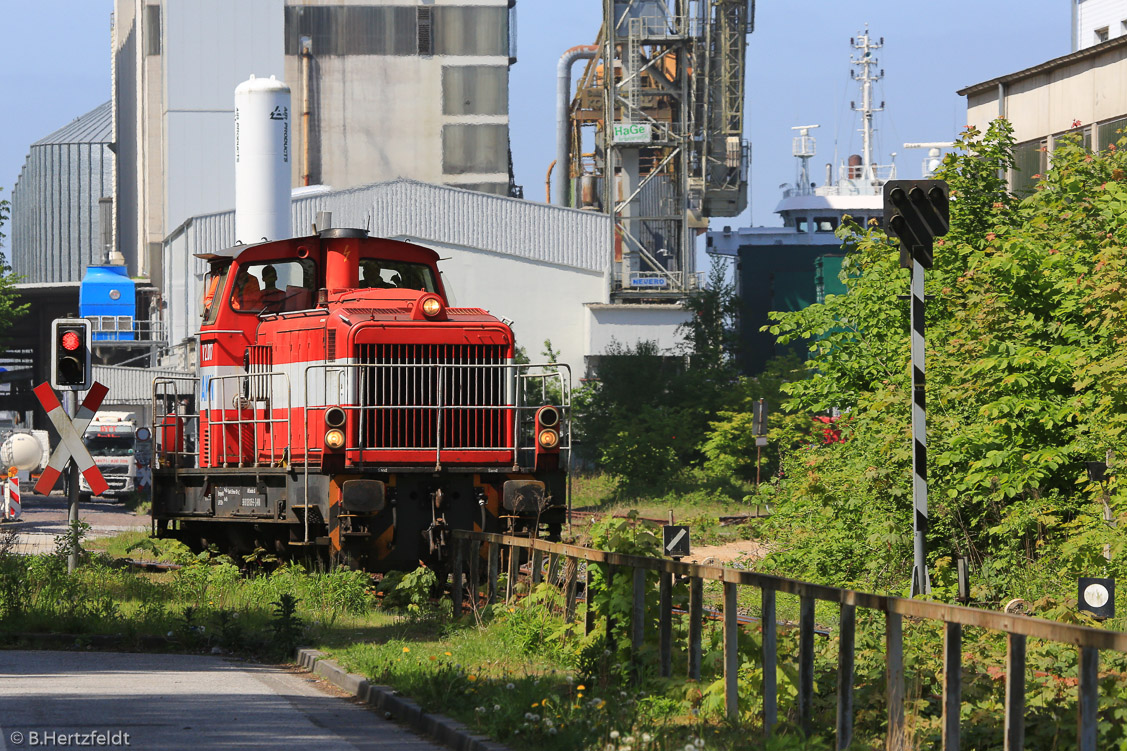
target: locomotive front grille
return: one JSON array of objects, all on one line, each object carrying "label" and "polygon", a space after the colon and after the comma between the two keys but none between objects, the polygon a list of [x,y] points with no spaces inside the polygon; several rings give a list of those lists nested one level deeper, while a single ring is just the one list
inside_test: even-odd
[{"label": "locomotive front grille", "polygon": [[359,344],[357,348],[357,363],[360,367],[358,437],[359,446],[364,449],[421,449],[438,450],[511,449],[509,423],[512,418],[506,395],[507,371],[505,367],[506,348],[501,345],[429,344]]}]

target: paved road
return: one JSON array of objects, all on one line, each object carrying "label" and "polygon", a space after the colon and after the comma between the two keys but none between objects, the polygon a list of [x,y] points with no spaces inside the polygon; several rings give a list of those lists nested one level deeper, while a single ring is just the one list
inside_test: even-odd
[{"label": "paved road", "polygon": [[[279,669],[208,656],[90,652],[0,651],[0,751],[79,746],[88,737],[93,747],[204,751],[211,749],[299,749],[303,751],[370,749],[385,751],[439,751],[442,747],[424,740],[337,694],[306,673],[290,673]],[[53,732],[54,743],[46,742]]]},{"label": "paved road", "polygon": [[[0,530],[15,529],[19,534],[18,553],[49,553],[55,550],[54,537],[64,533],[68,523],[68,500],[61,496],[39,496],[24,492],[22,496],[22,518],[18,523],[0,525]],[[152,527],[148,514],[137,514],[127,510],[122,504],[108,501],[94,500],[80,505],[79,516],[81,520],[91,525],[90,538],[110,536],[123,531],[136,529],[147,531]]]}]

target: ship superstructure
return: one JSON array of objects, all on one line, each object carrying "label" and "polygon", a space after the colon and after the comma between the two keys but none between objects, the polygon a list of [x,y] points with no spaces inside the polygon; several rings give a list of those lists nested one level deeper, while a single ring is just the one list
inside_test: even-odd
[{"label": "ship superstructure", "polygon": [[861,151],[836,164],[826,162],[821,185],[812,162],[817,154],[815,134],[818,124],[796,126],[791,151],[797,161],[795,182],[784,188],[783,196],[775,210],[784,223],[782,227],[725,228],[708,232],[708,252],[739,257],[737,285],[742,304],[741,318],[742,366],[746,372],[759,372],[771,357],[778,354],[774,337],[759,330],[769,322],[768,312],[797,310],[844,290],[839,278],[843,254],[835,231],[847,215],[862,226],[883,221],[882,189],[885,182],[896,178],[895,152],[887,165],[876,162],[874,115],[884,110],[884,103],[875,100],[875,85],[884,75],[875,53],[884,46],[884,38],[874,39],[867,29],[851,39],[851,75],[859,87],[860,98],[850,104],[860,117]]}]

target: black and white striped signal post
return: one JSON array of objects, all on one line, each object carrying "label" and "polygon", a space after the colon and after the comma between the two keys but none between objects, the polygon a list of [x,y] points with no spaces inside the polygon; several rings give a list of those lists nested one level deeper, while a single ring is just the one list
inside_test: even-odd
[{"label": "black and white striped signal post", "polygon": [[926,539],[928,524],[926,411],[925,380],[925,302],[924,271],[932,266],[934,237],[947,234],[949,222],[948,185],[942,180],[896,180],[884,184],[884,216],[888,232],[900,238],[901,245],[900,258],[901,267],[911,269],[911,331],[913,467],[913,503],[914,559],[911,596],[930,592],[930,582],[926,564]]}]

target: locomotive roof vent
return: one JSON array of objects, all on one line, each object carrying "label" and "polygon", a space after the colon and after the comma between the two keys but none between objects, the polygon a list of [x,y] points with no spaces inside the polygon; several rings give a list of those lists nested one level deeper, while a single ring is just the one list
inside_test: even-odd
[{"label": "locomotive roof vent", "polygon": [[320,231],[317,233],[320,238],[326,239],[349,238],[358,238],[362,239],[368,237],[368,231],[364,229],[354,228],[329,228]]}]

